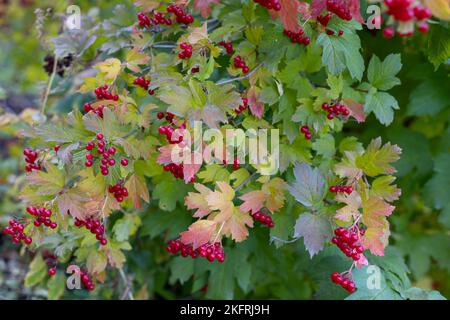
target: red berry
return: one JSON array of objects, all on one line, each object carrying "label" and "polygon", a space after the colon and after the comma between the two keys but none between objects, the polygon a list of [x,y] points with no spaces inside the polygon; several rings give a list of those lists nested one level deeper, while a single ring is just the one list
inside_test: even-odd
[{"label": "red berry", "polygon": [[48,275],[52,276],[56,274],[56,269],[55,268],[51,268],[49,269],[48,270]]},{"label": "red berry", "polygon": [[129,162],[127,159],[123,158],[120,162],[122,166],[127,166]]}]

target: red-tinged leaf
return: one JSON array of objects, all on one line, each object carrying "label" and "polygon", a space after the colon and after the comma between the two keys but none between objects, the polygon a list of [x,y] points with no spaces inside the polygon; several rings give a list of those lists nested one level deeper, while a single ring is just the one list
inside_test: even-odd
[{"label": "red-tinged leaf", "polygon": [[311,4],[311,14],[314,18],[322,14],[323,10],[327,9],[326,8],[326,0],[313,0]]},{"label": "red-tinged leaf", "polygon": [[134,207],[137,208],[141,208],[142,206],[141,199],[148,203],[150,199],[149,198],[149,193],[145,180],[141,177],[135,174],[134,174],[126,181],[125,185],[128,190],[130,197]]},{"label": "red-tinged leaf", "polygon": [[351,116],[355,118],[359,124],[365,121],[364,105],[356,102],[350,99],[343,99],[344,104],[345,104],[350,111]]},{"label": "red-tinged leaf", "polygon": [[273,18],[279,17],[281,22],[286,30],[295,32],[299,31],[300,27],[298,20],[298,16],[300,4],[299,0],[280,0],[281,4],[281,10],[279,11],[270,10],[270,13]]},{"label": "red-tinged leaf", "polygon": [[160,1],[158,0],[137,0],[135,1],[134,2],[135,6],[142,7],[142,11],[146,12],[150,12],[159,7],[160,3]]},{"label": "red-tinged leaf", "polygon": [[231,216],[233,212],[234,208],[233,200],[235,193],[229,184],[223,181],[218,181],[217,185],[221,191],[216,191],[212,192],[206,196],[206,199],[210,208],[213,210],[218,210],[221,212],[215,217],[216,221],[222,222],[228,220]]},{"label": "red-tinged leaf", "polygon": [[361,23],[364,23],[364,20],[362,16],[361,17],[360,6],[360,0],[345,0],[346,6],[348,9],[352,14],[354,19]]},{"label": "red-tinged leaf", "polygon": [[258,118],[262,118],[264,111],[264,105],[259,99],[261,90],[257,87],[253,86],[248,90],[247,95],[248,103],[251,113]]},{"label": "red-tinged leaf", "polygon": [[212,4],[219,4],[220,2],[220,0],[194,0],[194,10],[198,11],[201,13],[202,17],[207,18],[210,16],[212,10],[211,7]]},{"label": "red-tinged leaf", "polygon": [[365,233],[362,239],[362,243],[365,248],[369,250],[373,254],[379,256],[384,256],[384,250],[388,243],[388,239],[390,234],[389,229],[389,223],[385,220],[385,226],[380,228],[374,228],[370,227],[366,229]]},{"label": "red-tinged leaf", "polygon": [[372,196],[367,199],[363,199],[362,206],[363,211],[362,216],[362,221],[366,226],[370,227],[379,228],[384,226],[386,220],[385,217],[390,216],[395,208],[395,206],[393,206],[384,201],[381,197]]},{"label": "red-tinged leaf", "polygon": [[262,186],[262,190],[266,195],[266,207],[272,212],[277,211],[283,207],[285,199],[285,195],[284,194],[286,186],[286,182],[280,178],[274,178]]},{"label": "red-tinged leaf", "polygon": [[84,219],[84,214],[86,210],[86,200],[90,200],[89,199],[86,194],[80,192],[74,189],[72,189],[58,196],[57,201],[60,213],[63,217],[68,214],[69,214],[74,218]]},{"label": "red-tinged leaf", "polygon": [[360,196],[357,191],[353,191],[350,195],[338,194],[335,199],[339,202],[347,204],[344,207],[336,211],[335,218],[342,221],[348,222],[353,219],[351,218],[356,219],[359,214],[359,209],[362,205],[362,201]]},{"label": "red-tinged leaf", "polygon": [[252,191],[241,196],[239,199],[243,200],[244,202],[245,203],[241,204],[240,208],[243,212],[247,212],[251,211],[254,213],[260,210],[264,205],[264,203],[266,199],[266,195],[263,191],[257,190],[256,191]]},{"label": "red-tinged leaf", "polygon": [[187,244],[192,244],[193,248],[195,249],[206,243],[210,241],[213,234],[216,228],[217,224],[215,221],[205,220],[200,220],[195,222],[189,227],[187,231],[180,233],[182,243]]},{"label": "red-tinged leaf", "polygon": [[189,192],[185,199],[185,203],[188,209],[192,210],[193,208],[198,210],[194,213],[194,217],[201,218],[207,215],[211,212],[206,198],[212,191],[208,188],[201,184],[195,182],[194,187],[199,193]]},{"label": "red-tinged leaf", "polygon": [[231,236],[232,239],[237,242],[241,242],[247,238],[249,234],[247,227],[253,227],[253,220],[249,213],[240,211],[238,208],[234,208],[233,213],[229,219],[225,223],[223,229],[223,233],[228,236]]},{"label": "red-tinged leaf", "polygon": [[157,158],[157,163],[159,164],[163,164],[165,165],[172,162],[172,152],[175,147],[175,145],[173,144],[169,144],[164,146],[163,146],[158,149],[159,153],[160,153]]}]

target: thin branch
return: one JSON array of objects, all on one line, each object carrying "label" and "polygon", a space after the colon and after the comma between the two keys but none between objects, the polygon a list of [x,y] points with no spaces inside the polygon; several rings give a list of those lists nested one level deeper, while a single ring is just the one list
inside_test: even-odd
[{"label": "thin branch", "polygon": [[244,76],[228,79],[219,80],[216,84],[218,85],[222,85],[236,81],[238,81],[243,80],[248,78],[262,66],[262,64],[260,64],[257,66],[247,74]]},{"label": "thin branch", "polygon": [[163,48],[172,49],[177,47],[177,45],[175,44],[166,44],[154,43],[154,44],[150,46],[153,48],[158,48],[165,49]]},{"label": "thin branch", "polygon": [[50,95],[51,88],[55,77],[57,68],[58,56],[56,55],[55,54],[54,61],[52,72],[46,89],[43,100],[41,110],[41,115],[44,115],[45,113],[47,103],[49,95]]},{"label": "thin branch", "polygon": [[145,44],[141,47],[140,51],[142,52],[146,50],[146,49],[151,43],[153,41],[157,34],[155,33],[154,33]]},{"label": "thin branch", "polygon": [[123,298],[123,300],[125,296],[128,295],[128,299],[130,300],[134,300],[134,297],[131,288],[130,284],[122,268],[119,268],[119,273],[125,285],[126,286],[124,291]]},{"label": "thin branch", "polygon": [[234,192],[237,192],[239,190],[252,179],[257,175],[257,171],[254,172],[245,180],[234,189]]},{"label": "thin branch", "polygon": [[296,241],[301,238],[295,238],[291,240],[286,240],[279,238],[275,236],[271,236],[271,239],[269,240],[273,241],[275,240],[281,242],[285,244],[288,244],[296,242]]}]

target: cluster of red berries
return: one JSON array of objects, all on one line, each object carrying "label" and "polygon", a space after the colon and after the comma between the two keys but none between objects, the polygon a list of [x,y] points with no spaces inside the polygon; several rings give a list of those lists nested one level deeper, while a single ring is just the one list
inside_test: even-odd
[{"label": "cluster of red berries", "polygon": [[112,194],[114,194],[115,199],[120,203],[121,202],[128,196],[128,192],[127,188],[123,186],[120,182],[118,182],[113,186],[109,186],[108,188],[108,192]]},{"label": "cluster of red berries", "polygon": [[330,186],[329,189],[330,192],[333,193],[345,193],[350,194],[354,191],[353,190],[352,186]]},{"label": "cluster of red berries", "polygon": [[25,148],[27,149],[24,149],[23,153],[25,157],[25,162],[26,160],[27,164],[24,169],[28,172],[30,172],[33,170],[41,170],[41,166],[37,163],[36,162],[38,155],[39,154],[35,151],[29,148]]},{"label": "cluster of red berries", "polygon": [[234,68],[239,68],[243,70],[241,71],[245,74],[249,72],[249,68],[246,64],[242,57],[238,55],[234,58],[233,64],[234,63]]},{"label": "cluster of red berries", "polygon": [[[412,7],[413,1],[409,0],[385,0],[384,2],[388,9],[387,14],[393,17],[397,21],[401,23],[409,22],[415,19],[418,24],[418,28],[419,32],[426,33],[429,31],[429,24],[425,20],[432,17],[432,13],[430,9],[421,5],[419,5]],[[383,29],[383,36],[386,38],[390,38],[394,37],[395,33],[395,29],[391,26]],[[399,32],[399,35],[403,37],[408,37],[413,35],[413,30],[409,30],[407,31]]]},{"label": "cluster of red berries", "polygon": [[192,245],[186,245],[182,243],[178,238],[174,240],[170,240],[166,249],[169,253],[176,254],[180,252],[182,257],[186,257],[190,256],[194,259],[198,257],[205,257],[210,263],[217,259],[221,263],[225,260],[225,255],[221,244],[217,242],[214,244],[205,243],[198,248],[194,250]]},{"label": "cluster of red berries", "polygon": [[[174,118],[174,114],[173,114],[169,112],[165,113],[163,112],[159,112],[157,113],[157,117],[160,121],[161,120],[164,118],[170,123],[172,123],[172,122]],[[161,131],[160,132],[161,134]]]},{"label": "cluster of red berries", "polygon": [[158,12],[154,12],[154,16],[153,18],[149,18],[144,12],[139,12],[137,15],[139,27],[142,28],[148,28],[153,25],[172,25],[172,20],[168,18],[165,17],[162,13]]},{"label": "cluster of red berries", "polygon": [[175,130],[172,126],[168,125],[169,126],[160,126],[158,130],[159,133],[165,135],[167,140],[170,144],[177,144],[182,142],[183,140],[183,136],[181,135],[179,135],[177,139],[172,139],[172,136],[175,131]]},{"label": "cluster of red berries", "polygon": [[194,19],[192,15],[187,13],[180,7],[176,5],[172,4],[167,7],[167,12],[172,13],[174,13],[176,16],[176,20],[178,23],[189,24],[193,23],[194,21]]},{"label": "cluster of red berries", "polygon": [[[326,29],[326,34],[330,36],[335,35],[335,31],[330,29]],[[338,36],[342,36],[344,33],[344,31],[342,30],[338,30]]]},{"label": "cluster of red berries", "polygon": [[280,11],[281,9],[281,4],[280,0],[254,0],[254,2],[255,2],[270,10]]},{"label": "cluster of red berries", "polygon": [[235,111],[238,115],[239,114],[247,109],[248,105],[248,99],[246,98],[242,98],[242,104],[238,106],[239,107],[235,109]]},{"label": "cluster of red berries", "polygon": [[303,36],[305,30],[301,29],[297,32],[295,32],[284,29],[284,34],[289,37],[292,43],[304,44],[306,46],[310,44],[310,38],[307,36]]},{"label": "cluster of red berries", "polygon": [[107,244],[107,240],[104,236],[105,229],[102,223],[98,219],[88,218],[84,221],[77,218],[75,218],[75,222],[74,223],[76,227],[80,227],[84,226],[87,229],[91,231],[91,233],[96,235],[96,239],[101,242],[99,243],[103,246]]},{"label": "cluster of red berries", "polygon": [[345,4],[342,0],[327,0],[326,5],[327,11],[331,12],[335,14],[340,18],[344,20],[348,21],[352,20],[353,17],[351,13],[348,9]]},{"label": "cluster of red berries", "polygon": [[322,109],[328,112],[327,117],[327,119],[331,120],[336,116],[342,115],[347,117],[348,116],[350,115],[350,112],[348,108],[344,105],[339,104],[339,103],[331,105],[330,105],[327,103],[323,103],[322,105]]},{"label": "cluster of red berries", "polygon": [[[114,146],[107,147],[102,133],[97,133],[96,137],[98,141],[96,150],[98,158],[102,157],[99,168],[100,168],[102,175],[107,176],[109,172],[108,166],[113,166],[116,164],[116,160],[110,156],[115,155],[117,150]],[[94,163],[95,159],[92,153],[88,152],[86,155],[85,167],[91,167]],[[96,145],[94,141],[90,141],[86,144],[85,149],[90,152]],[[122,158],[120,162],[121,166],[127,166],[129,162],[127,158]]]},{"label": "cluster of red berries", "polygon": [[332,17],[331,13],[327,12],[324,16],[321,15],[316,18],[319,23],[324,27],[328,27],[327,26]]},{"label": "cluster of red berries", "polygon": [[364,233],[359,231],[357,227],[353,227],[348,230],[342,227],[340,227],[334,230],[335,237],[332,238],[331,242],[337,246],[347,257],[351,257],[354,261],[358,261],[361,257],[361,255],[365,249],[360,243],[360,236]]},{"label": "cluster of red berries", "polygon": [[152,95],[156,92],[155,91],[154,89],[149,89],[150,84],[150,80],[146,79],[142,76],[138,77],[133,81],[133,85],[134,84],[148,91],[149,95]]},{"label": "cluster of red berries", "polygon": [[[239,162],[237,158],[236,157],[233,161],[233,165],[232,166],[234,170],[236,170],[240,168],[240,166]],[[225,165],[227,165],[228,164],[226,160],[224,158],[223,163]]]},{"label": "cluster of red berries", "polygon": [[45,262],[49,268],[47,272],[49,276],[54,276],[56,273],[56,271],[57,257],[49,251],[48,250],[44,250],[42,253],[42,257],[43,256]]},{"label": "cluster of red berries", "polygon": [[[163,166],[164,171],[171,172],[175,178],[179,179],[184,180],[184,165],[182,164],[170,163],[168,164]],[[191,178],[189,182],[193,183],[196,179],[195,175],[194,177]]]},{"label": "cluster of red berries", "polygon": [[100,105],[95,108],[89,103],[85,103],[83,109],[83,110],[85,113],[92,112],[96,114],[101,118],[103,118],[103,111],[105,107],[104,105]]},{"label": "cluster of red berries", "polygon": [[178,54],[179,59],[189,59],[192,55],[192,46],[189,44],[185,42],[182,42],[179,46],[182,51],[181,50]]},{"label": "cluster of red berries", "polygon": [[233,53],[233,46],[232,42],[229,42],[221,41],[220,40],[219,45],[224,47],[226,51],[227,54],[230,55]]},{"label": "cluster of red berries", "polygon": [[108,91],[109,86],[105,84],[105,85],[97,87],[94,91],[95,94],[98,100],[112,100],[117,101],[119,100],[119,96]]},{"label": "cluster of red berries", "polygon": [[83,285],[88,291],[93,291],[95,288],[95,286],[92,280],[87,272],[80,272],[80,278]]},{"label": "cluster of red berries", "polygon": [[13,219],[9,220],[9,224],[10,225],[4,228],[4,233],[11,236],[13,244],[18,244],[23,240],[26,245],[30,245],[32,242],[32,238],[26,235],[24,231],[25,226],[22,224]]},{"label": "cluster of red berries", "polygon": [[251,214],[252,218],[255,220],[259,221],[263,224],[269,226],[267,227],[272,228],[274,227],[274,223],[271,217],[270,216],[265,214],[258,211],[256,212]]},{"label": "cluster of red berries", "polygon": [[49,227],[52,229],[56,229],[58,224],[50,219],[52,215],[52,210],[44,207],[27,206],[26,210],[30,215],[36,217],[36,218],[33,223],[37,227],[41,226],[42,224],[47,227]]},{"label": "cluster of red berries", "polygon": [[304,125],[300,128],[300,132],[305,135],[304,136],[306,140],[311,140],[312,135],[311,134],[309,127],[305,125]]},{"label": "cluster of red berries", "polygon": [[352,280],[348,277],[342,275],[337,272],[333,272],[331,276],[331,279],[333,283],[341,285],[344,289],[350,293],[352,293],[356,291],[356,287],[354,281]]}]

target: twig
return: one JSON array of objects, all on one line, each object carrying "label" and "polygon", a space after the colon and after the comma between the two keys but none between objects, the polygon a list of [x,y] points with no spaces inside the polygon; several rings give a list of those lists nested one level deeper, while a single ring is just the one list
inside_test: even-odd
[{"label": "twig", "polygon": [[41,115],[44,115],[45,113],[46,106],[50,92],[56,73],[57,68],[58,56],[56,55],[55,54],[54,61],[52,72],[46,89],[41,109]]},{"label": "twig", "polygon": [[274,240],[281,242],[285,244],[289,244],[295,242],[299,239],[300,239],[300,237],[292,239],[293,240],[286,240],[279,238],[275,236],[271,236],[271,241],[275,241]]},{"label": "twig", "polygon": [[150,44],[154,39],[155,38],[157,34],[155,32],[143,46],[140,50],[141,52],[145,51],[145,50]]},{"label": "twig", "polygon": [[240,189],[254,177],[257,173],[257,171],[254,172],[245,180],[234,189],[234,192],[236,192]]},{"label": "twig", "polygon": [[236,81],[238,81],[243,80],[248,78],[262,66],[262,64],[260,64],[257,66],[247,74],[244,76],[228,79],[219,80],[216,84],[218,85],[222,85]]},{"label": "twig", "polygon": [[163,48],[161,49],[165,48],[170,49],[176,48],[177,45],[175,44],[160,44],[156,43],[151,46],[153,48]]},{"label": "twig", "polygon": [[130,300],[134,300],[134,297],[131,288],[130,284],[122,268],[119,268],[119,273],[126,287],[122,296],[123,296],[123,300],[125,296],[128,295],[128,299]]}]

